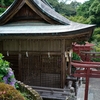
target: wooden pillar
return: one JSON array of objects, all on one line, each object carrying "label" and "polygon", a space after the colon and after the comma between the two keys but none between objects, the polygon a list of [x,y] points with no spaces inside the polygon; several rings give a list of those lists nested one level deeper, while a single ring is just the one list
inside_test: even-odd
[{"label": "wooden pillar", "polygon": [[0,51],[4,50],[3,49],[3,41],[0,41]]},{"label": "wooden pillar", "polygon": [[62,61],[61,72],[61,88],[64,88],[65,84],[65,80],[66,76],[65,78],[66,74],[65,76],[66,72],[66,67],[65,54],[65,40],[64,38],[61,42],[61,47],[62,45],[61,52],[62,56],[61,54]]},{"label": "wooden pillar", "polygon": [[22,77],[21,72],[21,67],[22,69],[21,62],[21,56],[22,56],[20,52],[18,55],[18,69],[19,75],[18,80],[22,81],[21,80],[21,75]]},{"label": "wooden pillar", "polygon": [[66,74],[71,75],[71,66],[72,54],[72,49],[70,49],[69,52],[68,57],[69,55],[69,59],[68,68],[67,71],[68,69],[68,73]]},{"label": "wooden pillar", "polygon": [[86,80],[85,89],[85,93],[84,100],[88,100],[88,96],[89,84],[89,78],[90,72],[90,68],[87,68],[86,71]]},{"label": "wooden pillar", "polygon": [[18,79],[21,81],[22,78],[20,77],[22,77],[21,72],[22,65],[20,64],[22,64],[21,61],[22,57],[21,50],[21,40],[18,40],[18,51],[19,49],[18,54],[18,69],[19,75]]}]

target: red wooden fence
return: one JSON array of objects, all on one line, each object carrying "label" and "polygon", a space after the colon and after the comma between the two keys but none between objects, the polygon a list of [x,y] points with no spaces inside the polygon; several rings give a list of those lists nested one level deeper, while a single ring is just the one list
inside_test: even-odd
[{"label": "red wooden fence", "polygon": [[71,62],[71,64],[72,65],[77,68],[85,68],[82,70],[76,70],[75,74],[74,72],[74,77],[85,77],[86,79],[85,92],[84,100],[88,100],[88,92],[89,84],[89,80],[90,76],[92,78],[100,78],[100,71],[93,71],[92,68],[100,68],[100,62],[84,62],[75,61]]}]

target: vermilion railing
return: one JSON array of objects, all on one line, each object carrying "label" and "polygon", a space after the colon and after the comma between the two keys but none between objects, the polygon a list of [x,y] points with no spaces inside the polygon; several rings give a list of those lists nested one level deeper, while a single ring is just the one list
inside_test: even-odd
[{"label": "vermilion railing", "polygon": [[82,77],[86,78],[85,92],[84,100],[88,100],[88,96],[89,82],[89,78],[100,78],[100,71],[96,70],[98,71],[94,71],[93,68],[100,68],[100,62],[84,62],[76,61],[72,61],[71,64],[72,65],[77,68],[83,68],[83,70],[78,69],[80,70],[76,70],[75,74],[74,72],[74,77]]}]

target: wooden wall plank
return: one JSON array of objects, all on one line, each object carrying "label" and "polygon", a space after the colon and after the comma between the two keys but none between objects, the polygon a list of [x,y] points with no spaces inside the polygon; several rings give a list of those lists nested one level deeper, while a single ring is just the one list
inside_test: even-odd
[{"label": "wooden wall plank", "polygon": [[21,39],[23,40],[19,39],[6,39],[8,40],[3,40],[3,47],[4,51],[49,51],[47,52],[56,51],[61,51],[61,43],[60,39],[56,40],[57,39],[53,40],[44,40],[46,39],[42,40],[38,39],[37,40],[31,39]]}]

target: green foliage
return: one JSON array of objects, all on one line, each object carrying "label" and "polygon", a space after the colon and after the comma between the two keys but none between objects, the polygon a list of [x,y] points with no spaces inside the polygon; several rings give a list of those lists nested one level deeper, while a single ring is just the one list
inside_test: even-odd
[{"label": "green foliage", "polygon": [[17,87],[16,82],[16,80],[14,74],[12,70],[9,66],[10,66],[9,62],[3,59],[4,57],[0,52],[0,82],[5,82],[3,83],[9,84],[15,87]]},{"label": "green foliage", "polygon": [[77,14],[78,16],[82,16],[87,18],[89,15],[89,9],[90,3],[88,2],[83,3],[85,4],[80,5],[77,9]]},{"label": "green foliage", "polygon": [[57,12],[65,16],[77,15],[76,14],[76,8],[81,4],[79,3],[75,1],[76,2],[71,2],[70,4],[66,4],[64,1],[58,2],[58,0],[48,0],[48,1]]},{"label": "green foliage", "polygon": [[[59,2],[59,0],[47,0],[56,11],[61,14],[65,16],[76,15],[76,8],[81,4],[79,3],[75,1],[76,2],[72,2],[69,4],[67,4],[63,1]],[[15,0],[1,0],[0,3],[1,6],[2,4],[2,7],[7,7]],[[4,10],[1,10],[3,11],[0,11],[1,14]],[[1,7],[1,9],[2,9],[2,8]]]},{"label": "green foliage", "polygon": [[93,34],[90,40],[91,41],[95,44],[94,49],[94,50],[99,51],[100,51],[100,44],[99,46],[100,42],[100,26],[99,28],[100,24],[100,0],[91,0],[87,1],[79,6],[77,9],[77,15],[75,16],[68,17],[69,19],[73,21],[82,23],[87,24],[96,24],[97,26],[97,28],[95,29]]},{"label": "green foliage", "polygon": [[73,52],[72,60],[75,60],[80,61],[81,59],[79,55],[77,53]]},{"label": "green foliage", "polygon": [[0,7],[1,5],[0,10],[0,14],[1,14],[5,11],[7,7],[11,5],[14,0],[0,0]]},{"label": "green foliage", "polygon": [[6,9],[7,8],[0,8],[0,13],[3,13]]},{"label": "green foliage", "polygon": [[92,37],[92,41],[93,39],[92,43],[96,45],[94,47],[93,45],[93,50],[96,52],[100,52],[100,28],[96,28]]},{"label": "green foliage", "polygon": [[8,6],[15,0],[3,0],[6,2],[4,2],[6,6]]},{"label": "green foliage", "polygon": [[96,62],[100,62],[100,58],[92,58],[92,61]]},{"label": "green foliage", "polygon": [[95,40],[95,46],[93,48],[95,52],[100,52],[100,42],[96,42]]},{"label": "green foliage", "polygon": [[[80,61],[81,59],[79,55],[77,53],[73,52],[72,59],[73,60],[75,60]],[[73,75],[76,69],[74,66],[71,66],[71,72]]]},{"label": "green foliage", "polygon": [[94,0],[94,1],[90,7],[89,12],[90,10],[90,15],[94,15],[97,14],[98,7],[99,1],[98,0]]},{"label": "green foliage", "polygon": [[9,63],[8,61],[2,59],[5,57],[0,53],[0,81],[2,82],[3,81],[2,78],[8,73]]},{"label": "green foliage", "polygon": [[89,9],[89,14],[91,23],[96,24],[99,26],[100,24],[100,0],[94,0]]},{"label": "green foliage", "polygon": [[25,100],[33,100],[30,94],[29,94],[25,92],[20,93],[25,97]]},{"label": "green foliage", "polygon": [[79,6],[77,9],[77,14],[78,16],[82,16],[86,18],[90,17],[89,16],[89,11],[90,7],[94,0],[90,0],[88,1],[87,1]]},{"label": "green foliage", "polygon": [[[85,23],[93,24],[97,24],[99,27],[100,23],[100,0],[90,0],[86,2],[79,6],[77,10],[77,16],[82,16],[86,18],[87,20],[86,19]],[[83,21],[83,23],[84,23],[84,22]]]},{"label": "green foliage", "polygon": [[5,6],[9,6],[14,0],[0,0],[0,5]]},{"label": "green foliage", "polygon": [[4,6],[5,4],[4,5],[4,0],[0,0],[0,5]]},{"label": "green foliage", "polygon": [[20,92],[15,89],[15,88],[10,85],[4,83],[0,83],[0,100],[25,100],[25,99],[21,94]]},{"label": "green foliage", "polygon": [[96,42],[94,43],[97,44],[97,42],[100,42],[100,27],[96,28],[95,29],[92,37],[92,41]]},{"label": "green foliage", "polygon": [[94,33],[94,35],[100,34],[100,27],[96,27],[98,28],[95,28]]},{"label": "green foliage", "polygon": [[89,23],[89,19],[86,18],[82,16],[71,16],[66,18],[68,18],[68,19],[73,21],[76,22],[87,24]]}]

